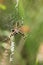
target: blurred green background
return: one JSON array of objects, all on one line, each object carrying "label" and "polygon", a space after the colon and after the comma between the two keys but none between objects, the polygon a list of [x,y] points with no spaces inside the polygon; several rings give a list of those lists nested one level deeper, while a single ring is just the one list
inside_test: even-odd
[{"label": "blurred green background", "polygon": [[[12,65],[38,65],[36,62],[36,57],[37,59],[36,55],[37,56],[38,49],[41,42],[43,42],[43,0],[19,0],[18,6],[19,7],[15,8],[16,2],[15,0],[2,0],[2,3],[1,1],[1,0],[0,1],[2,5],[0,5],[0,60],[2,58],[1,55],[3,54],[4,50],[3,45],[2,47],[3,41],[3,39],[4,41],[6,37],[7,39],[7,37],[11,31],[11,30],[16,22],[19,21],[21,22],[23,17],[24,24],[25,26],[25,24],[29,26],[30,27],[30,31],[32,32],[28,33],[27,39],[26,40],[22,51],[21,54],[17,53],[19,52],[15,50],[14,54],[15,53],[14,59],[15,59],[15,58],[16,56],[16,60],[14,60],[14,63],[13,61]],[[18,45],[20,40],[18,36],[15,38],[16,46]]]}]

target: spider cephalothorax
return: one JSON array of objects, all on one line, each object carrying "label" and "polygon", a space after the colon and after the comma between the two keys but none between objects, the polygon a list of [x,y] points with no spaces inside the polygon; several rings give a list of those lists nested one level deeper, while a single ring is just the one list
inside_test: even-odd
[{"label": "spider cephalothorax", "polygon": [[14,28],[15,29],[12,29],[11,37],[12,36],[16,34],[20,34],[24,36],[24,34],[30,31],[29,27],[25,25],[21,24],[20,26],[19,22],[17,22]]}]

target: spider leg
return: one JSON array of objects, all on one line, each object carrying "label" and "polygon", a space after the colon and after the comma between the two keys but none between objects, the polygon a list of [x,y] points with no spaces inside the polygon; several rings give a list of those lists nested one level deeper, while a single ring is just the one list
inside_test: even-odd
[{"label": "spider leg", "polygon": [[23,36],[24,36],[24,33],[21,31],[18,32]]}]

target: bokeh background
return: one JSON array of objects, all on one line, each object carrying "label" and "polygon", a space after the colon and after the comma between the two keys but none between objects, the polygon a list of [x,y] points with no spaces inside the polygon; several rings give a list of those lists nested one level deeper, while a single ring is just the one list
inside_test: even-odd
[{"label": "bokeh background", "polygon": [[[24,22],[24,26],[25,25],[29,26],[30,32],[29,32],[27,37],[25,41],[25,42],[23,42],[23,39],[21,43],[25,43],[23,48],[20,54],[15,48],[14,55],[14,59],[12,63],[9,65],[13,64],[11,65],[41,65],[42,64],[43,65],[42,61],[41,63],[37,61],[40,61],[38,60],[37,60],[37,56],[39,47],[42,42],[43,45],[43,0],[19,0],[18,6],[16,7],[15,7],[17,3],[17,1],[15,0],[0,0],[0,64],[1,62],[2,57],[3,59],[3,54],[5,50],[4,46],[3,48],[3,44],[4,42],[3,41],[8,37],[10,33],[12,28],[13,28],[15,23],[18,21],[20,21],[20,24],[22,20]],[[20,36],[18,35],[13,38],[15,38],[15,42],[16,48],[18,47],[21,35]],[[10,58],[6,59],[9,60],[9,59]],[[5,62],[7,63],[7,61]],[[7,64],[8,65],[10,63]]]}]

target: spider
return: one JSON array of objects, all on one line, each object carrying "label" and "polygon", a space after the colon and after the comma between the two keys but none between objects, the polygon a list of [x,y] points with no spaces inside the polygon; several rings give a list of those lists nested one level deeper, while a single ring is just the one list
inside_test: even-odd
[{"label": "spider", "polygon": [[23,26],[23,21],[22,23],[18,22],[17,21],[14,27],[14,30],[13,28],[10,36],[10,37],[17,34],[22,34],[20,35],[25,36],[25,33],[30,32],[30,28],[28,26],[24,25]]}]

